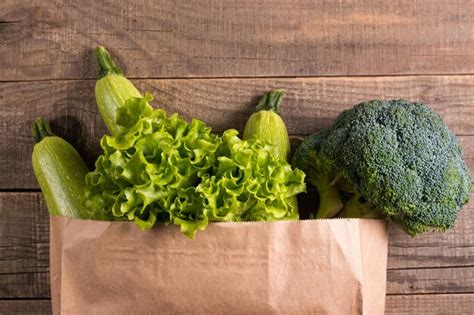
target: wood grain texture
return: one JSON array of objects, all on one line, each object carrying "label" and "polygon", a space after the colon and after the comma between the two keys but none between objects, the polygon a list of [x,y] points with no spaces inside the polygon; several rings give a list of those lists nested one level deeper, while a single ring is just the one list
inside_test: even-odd
[{"label": "wood grain texture", "polygon": [[36,315],[51,314],[51,302],[49,299],[23,300],[19,299],[17,300],[0,300],[0,314],[34,314]]},{"label": "wood grain texture", "polygon": [[[188,120],[194,117],[205,121],[217,132],[230,128],[242,129],[261,94],[273,88],[283,88],[286,93],[281,110],[291,134],[309,134],[330,125],[337,114],[359,102],[376,98],[392,99],[401,98],[425,102],[438,112],[452,129],[460,136],[471,170],[474,163],[474,143],[468,135],[474,134],[474,75],[458,76],[428,76],[324,78],[270,79],[197,79],[133,80],[141,90],[152,92],[156,98],[155,105],[165,109],[170,113],[178,112]],[[99,139],[106,131],[96,107],[93,92],[94,80],[73,81],[55,81],[0,83],[0,103],[4,104],[0,118],[0,132],[5,140],[0,142],[0,189],[33,189],[38,187],[31,168],[31,155],[33,144],[31,133],[31,123],[40,115],[52,120],[53,130],[74,144],[91,168],[99,151]]]},{"label": "wood grain texture", "polygon": [[30,272],[7,274],[0,274],[0,299],[3,298],[50,298],[51,294],[50,291],[50,279],[49,270],[47,269],[43,272]]},{"label": "wood grain texture", "polygon": [[48,271],[49,261],[49,224],[48,213],[44,204],[42,196],[38,193],[0,193],[0,215],[3,219],[0,222],[0,274],[14,274],[43,272]]},{"label": "wood grain texture", "polygon": [[391,296],[387,296],[385,308],[387,314],[405,314],[410,315],[414,314],[419,315],[447,315],[445,314],[471,315],[473,310],[474,300],[474,294],[430,294],[426,295],[411,295]]},{"label": "wood grain texture", "polygon": [[472,0],[439,0],[379,1],[375,0],[343,1],[280,0],[276,1],[198,1],[176,0],[102,1],[85,0],[80,2],[48,0],[21,1],[5,0],[0,3],[0,80],[22,80],[88,78],[95,78],[95,67],[92,62],[91,49],[100,44],[106,45],[126,66],[130,77],[150,78],[154,77],[307,76],[466,73],[474,73],[474,34],[472,30],[474,4]]},{"label": "wood grain texture", "polygon": [[397,269],[393,270],[389,269],[387,273],[387,293],[401,295],[415,294],[442,293],[474,293],[474,267],[459,267],[416,269]]}]

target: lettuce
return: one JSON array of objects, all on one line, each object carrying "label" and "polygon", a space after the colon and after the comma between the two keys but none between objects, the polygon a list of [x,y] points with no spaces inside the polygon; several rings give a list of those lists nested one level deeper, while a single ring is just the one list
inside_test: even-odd
[{"label": "lettuce", "polygon": [[149,229],[157,222],[173,223],[180,226],[183,233],[193,238],[197,230],[203,230],[211,221],[268,221],[298,218],[297,210],[285,200],[305,190],[304,173],[298,169],[292,170],[289,164],[274,157],[270,145],[254,140],[242,141],[234,129],[227,130],[222,136],[215,135],[202,121],[194,119],[189,123],[176,114],[169,116],[162,109],[154,109],[148,104],[153,98],[147,93],[143,98],[129,98],[117,112],[117,123],[127,130],[115,137],[106,135],[101,139],[102,155],[97,159],[95,171],[86,175],[86,208],[99,212],[98,216],[118,220],[133,221],[143,229]]}]

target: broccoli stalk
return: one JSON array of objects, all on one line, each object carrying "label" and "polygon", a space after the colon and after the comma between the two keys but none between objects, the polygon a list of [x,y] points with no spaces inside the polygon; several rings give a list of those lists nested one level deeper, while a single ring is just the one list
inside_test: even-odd
[{"label": "broccoli stalk", "polygon": [[342,218],[354,218],[375,219],[381,219],[384,217],[368,202],[363,200],[363,198],[359,192],[354,192],[344,203],[344,209],[340,212],[338,216]]},{"label": "broccoli stalk", "polygon": [[326,172],[325,174],[320,174],[317,176],[310,176],[310,182],[317,188],[319,195],[319,207],[315,217],[319,219],[324,218],[331,218],[336,216],[340,212],[343,207],[343,204],[341,199],[340,192],[337,186],[335,186],[335,181],[334,176],[332,176]]},{"label": "broccoli stalk", "polygon": [[332,170],[328,165],[321,160],[318,153],[320,143],[324,140],[328,130],[325,129],[306,138],[295,153],[292,162],[293,166],[302,170],[307,174],[307,179],[309,183],[317,188],[319,197],[319,206],[315,217],[319,219],[326,218],[336,217],[343,207],[339,187],[336,185],[340,175]]}]

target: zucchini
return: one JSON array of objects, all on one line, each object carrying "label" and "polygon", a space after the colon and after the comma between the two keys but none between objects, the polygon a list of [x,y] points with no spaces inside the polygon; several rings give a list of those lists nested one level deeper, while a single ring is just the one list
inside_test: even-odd
[{"label": "zucchini", "polygon": [[289,161],[291,150],[288,132],[285,124],[279,113],[279,107],[284,93],[278,90],[274,90],[263,95],[256,107],[255,111],[249,118],[244,129],[243,135],[243,139],[255,138],[272,145],[274,155],[278,158],[287,161]]},{"label": "zucchini", "polygon": [[[288,132],[285,124],[279,113],[279,109],[281,101],[284,95],[283,91],[277,90],[273,90],[263,95],[255,109],[255,111],[248,119],[244,129],[243,136],[244,140],[254,138],[269,144],[273,147],[273,155],[279,159],[289,162],[291,154],[291,147]],[[288,203],[293,209],[293,214],[292,218],[298,219],[298,205],[296,195],[288,199]]]},{"label": "zucchini", "polygon": [[33,135],[36,144],[33,149],[32,162],[34,172],[45,199],[48,210],[51,215],[59,215],[69,217],[86,219],[91,217],[83,205],[85,181],[85,175],[90,171],[76,150],[68,142],[52,133],[48,122],[42,118],[38,118],[33,125]]},{"label": "zucchini", "polygon": [[118,126],[116,123],[116,112],[119,107],[123,106],[126,100],[132,97],[137,97],[141,98],[142,96],[133,83],[124,76],[122,70],[115,64],[110,55],[104,47],[100,46],[95,51],[96,60],[98,65],[99,79],[96,83],[95,90],[95,97],[99,111],[108,129],[113,136],[117,136],[123,131],[123,127]]}]

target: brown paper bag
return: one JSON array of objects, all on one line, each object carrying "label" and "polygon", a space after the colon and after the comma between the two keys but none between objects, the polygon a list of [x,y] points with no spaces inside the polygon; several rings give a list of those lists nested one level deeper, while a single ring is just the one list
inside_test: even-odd
[{"label": "brown paper bag", "polygon": [[51,217],[51,293],[54,313],[73,314],[128,314],[132,313],[199,314],[205,313],[262,314],[272,313],[293,314],[384,314],[388,236],[386,222],[378,220],[346,219],[291,221],[267,223],[212,223],[193,240],[182,235],[176,226],[160,226],[149,231],[141,231],[131,222],[104,222]]}]

